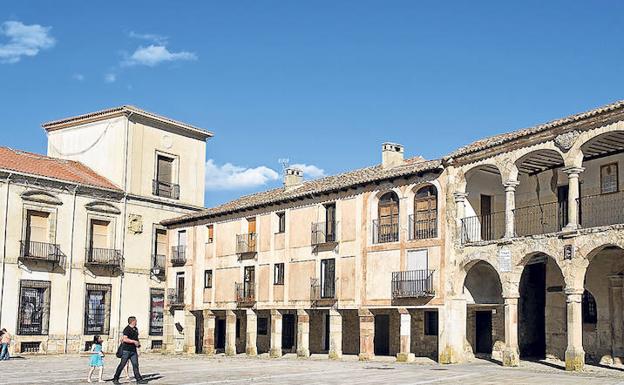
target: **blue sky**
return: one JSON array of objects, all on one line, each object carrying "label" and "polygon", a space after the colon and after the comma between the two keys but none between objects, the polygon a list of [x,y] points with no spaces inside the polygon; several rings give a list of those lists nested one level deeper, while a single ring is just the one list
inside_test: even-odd
[{"label": "blue sky", "polygon": [[217,135],[207,143],[208,181],[205,204],[212,205],[255,191],[280,185],[280,158],[288,158],[291,164],[305,164],[309,175],[331,174],[379,163],[381,142],[393,141],[405,144],[406,154],[435,158],[475,139],[539,123],[624,98],[624,1],[477,2],[371,1],[105,1],[3,1],[0,10],[0,145],[44,153],[46,141],[40,122],[127,103],[212,130]]}]

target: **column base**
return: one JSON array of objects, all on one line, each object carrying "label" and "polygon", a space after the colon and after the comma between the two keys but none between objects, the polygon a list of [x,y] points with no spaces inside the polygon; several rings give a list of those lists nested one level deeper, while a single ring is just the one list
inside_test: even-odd
[{"label": "column base", "polygon": [[358,356],[359,361],[369,361],[373,359],[374,358],[374,354],[368,353],[360,353]]},{"label": "column base", "polygon": [[409,363],[414,361],[415,360],[415,356],[414,353],[398,353],[397,356],[397,362],[402,362]]},{"label": "column base", "polygon": [[443,351],[439,353],[438,360],[439,364],[453,364],[462,362],[462,354],[454,350],[451,346],[447,346]]},{"label": "column base", "polygon": [[236,349],[234,348],[235,349],[230,348],[226,348],[225,351],[225,355],[228,356],[235,356],[236,354]]},{"label": "column base", "polygon": [[246,349],[246,355],[249,356],[257,356],[257,348],[255,347],[251,347]]},{"label": "column base", "polygon": [[306,358],[310,357],[310,353],[309,349],[298,349],[296,353],[298,358]]},{"label": "column base", "polygon": [[565,353],[565,367],[566,371],[583,371],[585,362],[585,352],[581,349],[568,349]]},{"label": "column base", "polygon": [[519,353],[518,353],[517,349],[509,348],[505,348],[503,351],[502,358],[502,362],[503,366],[508,367],[518,367],[520,363]]},{"label": "column base", "polygon": [[282,350],[280,349],[270,349],[270,351],[269,356],[272,358],[278,358],[282,357]]},{"label": "column base", "polygon": [[328,354],[329,358],[329,359],[336,360],[340,360],[342,357],[342,352],[340,351],[330,350]]}]

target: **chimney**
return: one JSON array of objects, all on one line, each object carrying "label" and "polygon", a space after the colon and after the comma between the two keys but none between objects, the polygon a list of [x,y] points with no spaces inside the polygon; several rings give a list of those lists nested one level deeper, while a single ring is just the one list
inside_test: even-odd
[{"label": "chimney", "polygon": [[404,160],[404,147],[399,144],[386,142],[382,144],[382,168],[389,168],[397,166],[402,164]]},{"label": "chimney", "polygon": [[303,181],[303,172],[301,169],[293,168],[286,168],[284,172],[284,186],[287,190],[299,186]]}]

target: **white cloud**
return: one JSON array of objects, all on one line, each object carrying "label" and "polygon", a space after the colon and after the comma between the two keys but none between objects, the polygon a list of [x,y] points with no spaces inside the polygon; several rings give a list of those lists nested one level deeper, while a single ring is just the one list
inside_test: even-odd
[{"label": "white cloud", "polygon": [[49,33],[51,27],[46,27],[36,24],[30,25],[26,25],[18,21],[6,21],[0,25],[0,35],[8,37],[8,42],[0,45],[0,62],[5,63],[18,63],[24,55],[31,57],[37,55],[40,50],[50,48],[54,46],[55,40]]},{"label": "white cloud", "polygon": [[150,41],[162,45],[166,44],[168,37],[160,35],[154,34],[144,33],[146,34],[138,33],[130,30],[129,37],[137,39]]},{"label": "white cloud", "polygon": [[72,75],[72,77],[73,79],[81,82],[85,80],[85,76],[84,75],[79,73],[76,73]]},{"label": "white cloud", "polygon": [[125,66],[144,65],[152,67],[164,62],[185,60],[187,61],[192,60],[196,60],[197,58],[196,54],[188,51],[170,52],[165,45],[159,44],[156,45],[152,44],[147,47],[140,46],[129,58],[121,63]]},{"label": "white cloud", "polygon": [[269,182],[279,179],[279,174],[271,168],[264,166],[260,166],[253,168],[247,168],[227,163],[221,166],[215,164],[214,160],[211,159],[206,162],[206,190],[232,190],[252,188],[265,185]]},{"label": "white cloud", "polygon": [[324,170],[314,165],[300,164],[294,164],[289,167],[294,168],[296,168],[302,170],[304,175],[304,178],[316,178],[325,177],[326,175]]},{"label": "white cloud", "polygon": [[106,83],[111,83],[115,82],[117,78],[116,74],[112,73],[107,73],[106,75],[105,73],[104,79]]}]

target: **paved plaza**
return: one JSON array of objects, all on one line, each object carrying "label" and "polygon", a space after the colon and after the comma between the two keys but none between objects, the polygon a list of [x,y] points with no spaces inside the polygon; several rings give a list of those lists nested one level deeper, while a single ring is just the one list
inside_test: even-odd
[{"label": "paved plaza", "polygon": [[[141,370],[151,384],[307,384],[464,384],[501,384],[624,384],[624,368],[609,368],[588,366],[584,373],[567,373],[556,363],[523,362],[520,368],[504,368],[495,363],[479,360],[468,364],[443,366],[430,361],[420,361],[410,364],[398,364],[383,358],[369,362],[361,362],[349,357],[340,362],[317,358],[301,360],[287,356],[281,359],[235,357],[231,358],[220,356],[212,358],[197,356],[165,356],[144,354],[141,358]],[[76,384],[85,383],[88,358],[76,356],[31,356],[0,363],[0,384]],[[104,378],[110,380],[118,359],[106,357]]]}]

